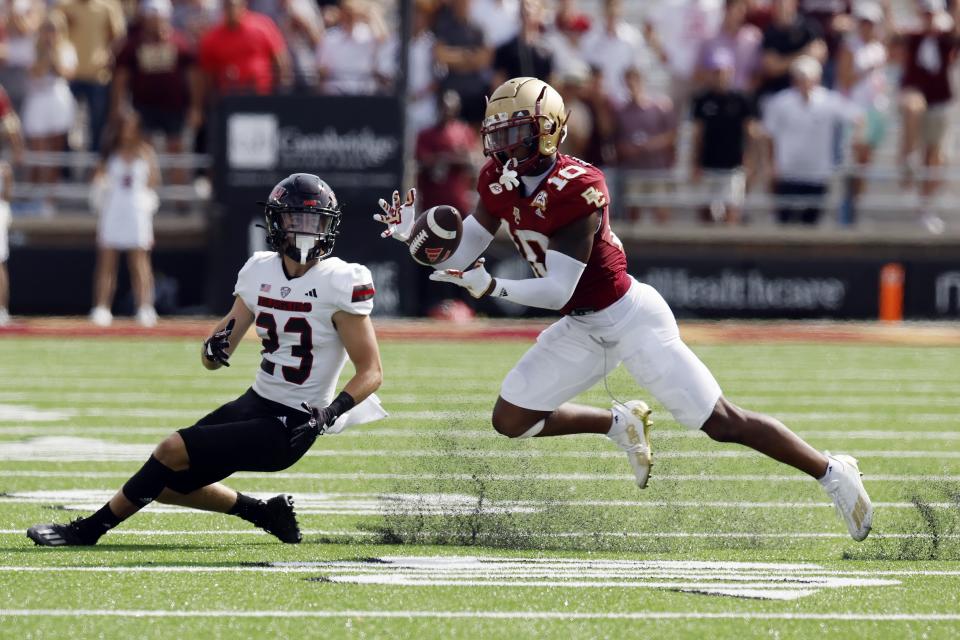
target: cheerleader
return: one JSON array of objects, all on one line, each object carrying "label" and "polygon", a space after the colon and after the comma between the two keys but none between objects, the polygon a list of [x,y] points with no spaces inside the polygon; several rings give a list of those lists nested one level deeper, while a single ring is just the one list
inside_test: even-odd
[{"label": "cheerleader", "polygon": [[[29,150],[40,152],[61,152],[66,149],[68,132],[73,125],[76,104],[67,82],[73,77],[77,64],[76,51],[68,39],[65,19],[59,12],[51,12],[41,26],[37,37],[35,58],[28,80],[22,115],[22,128]],[[57,181],[61,168],[57,166],[33,167],[33,183],[53,183]],[[48,192],[44,210],[52,213],[53,206]]]},{"label": "cheerleader", "polygon": [[111,308],[115,292],[119,253],[126,252],[137,311],[136,318],[139,324],[149,327],[157,323],[157,315],[153,306],[153,278],[150,256],[153,240],[152,218],[158,206],[158,199],[154,188],[159,184],[159,173],[155,153],[151,145],[143,138],[139,117],[133,111],[119,115],[115,130],[105,149],[104,160],[97,168],[91,190],[91,205],[99,216],[97,240],[98,247],[94,286],[94,305],[89,319],[98,326],[108,326],[112,321]]},{"label": "cheerleader", "polygon": [[10,165],[5,162],[0,162],[0,327],[6,326],[11,322],[8,310],[9,294],[9,280],[6,266],[6,262],[9,255],[8,235],[7,231],[10,223],[10,212],[9,201],[12,189],[12,173]]}]

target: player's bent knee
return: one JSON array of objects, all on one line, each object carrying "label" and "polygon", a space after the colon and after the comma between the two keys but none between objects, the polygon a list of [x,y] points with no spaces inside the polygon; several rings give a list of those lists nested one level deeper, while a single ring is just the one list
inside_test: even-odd
[{"label": "player's bent knee", "polygon": [[186,469],[189,465],[189,459],[184,441],[179,433],[173,433],[158,444],[153,453],[154,457],[165,466],[176,471]]},{"label": "player's bent knee", "polygon": [[743,410],[721,397],[714,411],[704,424],[701,429],[705,433],[712,439],[719,442],[734,443],[740,442],[745,424],[746,416]]}]

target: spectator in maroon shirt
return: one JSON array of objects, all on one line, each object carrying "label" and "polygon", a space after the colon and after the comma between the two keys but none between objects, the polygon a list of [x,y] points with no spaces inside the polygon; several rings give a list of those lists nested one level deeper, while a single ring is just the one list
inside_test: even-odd
[{"label": "spectator in maroon shirt", "polygon": [[[632,201],[627,209],[630,219],[638,220],[642,208],[650,208],[657,223],[668,222],[668,212],[662,200],[670,192],[669,176],[665,175],[673,168],[675,161],[678,124],[677,110],[669,97],[648,92],[641,72],[636,68],[630,68],[623,75],[630,95],[626,104],[618,108],[615,117],[615,135],[618,164],[625,172],[624,186],[628,199]],[[639,201],[647,201],[643,206],[634,203]]]},{"label": "spectator in maroon shirt", "polygon": [[445,204],[456,207],[463,215],[472,210],[475,187],[474,161],[479,148],[479,139],[476,129],[459,119],[460,99],[456,92],[449,90],[441,95],[438,106],[439,118],[436,124],[420,132],[416,139],[415,158],[418,164],[417,184],[421,203],[424,208]]},{"label": "spectator in maroon shirt", "polygon": [[[117,56],[112,93],[112,112],[114,119],[128,100],[140,117],[142,128],[147,135],[160,134],[165,138],[165,150],[169,153],[181,153],[184,149],[183,135],[186,127],[195,131],[202,121],[200,74],[194,53],[185,40],[171,25],[172,6],[169,0],[142,0],[140,7],[141,22],[139,30],[131,31]],[[182,173],[173,182],[184,183],[187,175]]]},{"label": "spectator in maroon shirt", "polygon": [[288,85],[292,81],[291,66],[283,36],[270,18],[247,9],[246,0],[223,0],[224,18],[220,24],[212,28],[202,37],[199,47],[199,62],[214,90],[221,94],[233,93],[271,94],[279,87]]},{"label": "spectator in maroon shirt", "polygon": [[940,233],[944,227],[942,220],[929,209],[931,199],[939,187],[939,176],[930,174],[943,164],[942,144],[949,124],[948,111],[953,96],[948,76],[949,68],[955,58],[960,38],[960,13],[955,5],[951,30],[944,28],[944,0],[920,0],[918,7],[921,14],[921,27],[919,31],[904,33],[896,38],[901,47],[903,55],[900,106],[903,123],[900,153],[900,165],[903,169],[903,187],[913,182],[913,173],[917,165],[922,163],[927,172],[920,184],[921,204],[921,221],[931,232]]}]

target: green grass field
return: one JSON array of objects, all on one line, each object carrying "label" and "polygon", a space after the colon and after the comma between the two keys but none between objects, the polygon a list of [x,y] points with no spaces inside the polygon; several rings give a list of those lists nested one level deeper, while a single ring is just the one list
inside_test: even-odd
[{"label": "green grass field", "polygon": [[[380,394],[391,418],[319,440],[307,458],[282,474],[239,474],[227,484],[250,494],[293,493],[306,539],[298,546],[283,545],[234,517],[151,506],[88,549],[37,549],[23,534],[32,523],[70,520],[98,506],[140,465],[158,440],[247,389],[258,361],[257,343],[248,338],[228,369],[208,373],[199,366],[196,340],[7,338],[0,345],[0,637],[153,638],[341,637],[496,638],[738,638],[763,637],[954,638],[960,635],[960,349],[853,345],[836,343],[693,345],[735,403],[776,415],[818,447],[858,456],[876,508],[874,533],[862,545],[852,542],[815,481],[736,446],[720,445],[680,427],[655,405],[655,472],[646,491],[636,489],[625,457],[601,436],[511,441],[491,431],[488,415],[503,378],[527,343],[391,341],[382,344],[386,378]],[[645,397],[621,368],[610,377],[610,388],[621,399]],[[590,405],[610,406],[602,385],[579,398]]]}]

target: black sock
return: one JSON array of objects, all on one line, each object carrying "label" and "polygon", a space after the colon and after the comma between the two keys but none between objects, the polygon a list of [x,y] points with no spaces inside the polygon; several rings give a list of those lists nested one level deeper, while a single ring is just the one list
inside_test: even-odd
[{"label": "black sock", "polygon": [[237,500],[234,506],[228,512],[228,514],[237,516],[256,525],[262,515],[265,504],[263,501],[237,492]]},{"label": "black sock", "polygon": [[89,543],[94,543],[105,533],[119,524],[122,520],[114,514],[110,508],[109,503],[103,506],[97,512],[86,518],[77,521],[76,526],[79,536]]}]

